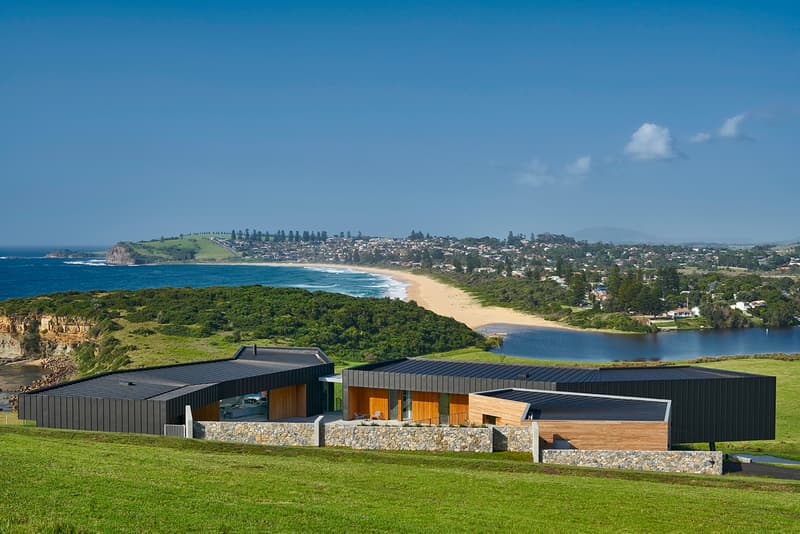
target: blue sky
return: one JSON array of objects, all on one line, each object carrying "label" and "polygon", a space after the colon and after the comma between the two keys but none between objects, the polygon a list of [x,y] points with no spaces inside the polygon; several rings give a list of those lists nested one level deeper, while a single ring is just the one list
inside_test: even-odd
[{"label": "blue sky", "polygon": [[621,227],[675,240],[767,241],[800,238],[800,174],[796,163],[800,122],[800,8],[790,2],[639,3],[421,2],[374,3],[228,2],[45,3],[5,1],[0,10],[0,245],[101,244],[187,232],[239,228],[352,230],[377,235],[405,235],[413,228],[441,235],[504,235],[508,232],[571,232],[594,227]]}]

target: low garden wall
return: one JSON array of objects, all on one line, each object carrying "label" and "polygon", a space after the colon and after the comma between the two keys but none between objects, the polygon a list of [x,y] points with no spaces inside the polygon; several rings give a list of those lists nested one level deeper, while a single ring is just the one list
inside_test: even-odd
[{"label": "low garden wall", "polygon": [[545,463],[610,469],[614,468],[645,471],[672,472],[721,475],[723,471],[723,453],[719,451],[609,451],[587,450],[565,450],[547,449],[542,451],[542,462]]},{"label": "low garden wall", "polygon": [[316,423],[249,422],[194,422],[194,437],[208,440],[280,446],[319,446],[319,441]]},{"label": "low garden wall", "polygon": [[493,433],[494,451],[505,451],[530,453],[532,448],[532,441],[531,428],[528,424],[524,426],[496,426],[492,427],[494,431]]},{"label": "low garden wall", "polygon": [[450,452],[493,452],[492,433],[491,428],[478,428],[435,426],[414,427],[392,426],[360,426],[331,424],[324,426],[324,446],[346,447],[363,450],[445,451]]}]

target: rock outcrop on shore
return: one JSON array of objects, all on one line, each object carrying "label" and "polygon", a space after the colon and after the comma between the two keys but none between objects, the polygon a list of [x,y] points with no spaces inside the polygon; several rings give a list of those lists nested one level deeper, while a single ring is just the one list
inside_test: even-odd
[{"label": "rock outcrop on shore", "polygon": [[106,254],[106,263],[110,265],[133,265],[137,264],[137,261],[129,248],[124,245],[118,244],[109,249]]},{"label": "rock outcrop on shore", "polygon": [[[41,366],[49,372],[41,378],[34,381],[28,386],[24,386],[19,389],[17,393],[22,393],[45,387],[56,385],[69,379],[74,375],[77,369],[76,364],[69,358],[50,357],[41,360]],[[11,395],[9,401],[10,407],[12,411],[17,411],[18,405],[18,395]]]},{"label": "rock outcrop on shore", "polygon": [[47,314],[37,315],[32,314],[23,316],[8,315],[0,315],[0,358],[11,360],[20,359],[28,355],[24,354],[23,347],[23,340],[26,334],[34,324],[38,324],[39,348],[37,355],[48,356],[68,355],[73,353],[76,348],[91,337],[91,328],[95,325],[91,321],[78,317],[59,316]]}]

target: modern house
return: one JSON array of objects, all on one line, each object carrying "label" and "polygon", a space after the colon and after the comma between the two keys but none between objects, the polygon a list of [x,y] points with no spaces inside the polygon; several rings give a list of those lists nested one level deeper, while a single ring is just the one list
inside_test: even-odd
[{"label": "modern house", "polygon": [[318,414],[333,408],[333,386],[318,379],[333,373],[333,363],[319,348],[269,348],[245,346],[229,359],[105,373],[22,394],[19,398],[19,418],[27,420],[36,420],[37,426],[88,430],[162,434],[165,424],[183,424],[186,405],[191,406],[195,418],[205,420],[234,419],[240,416],[270,420]]},{"label": "modern house", "polygon": [[19,395],[19,417],[43,427],[162,434],[166,425],[184,423],[186,406],[190,407],[195,421],[274,421],[320,414],[334,409],[334,382],[342,382],[342,419],[394,420],[422,424],[530,426],[535,422],[544,447],[619,450],[665,450],[678,443],[775,439],[775,378],[692,366],[612,367],[543,366],[408,358],[379,362],[346,369],[335,377],[333,364],[321,349],[246,346],[229,359],[106,373]]},{"label": "modern house", "polygon": [[[483,423],[501,419],[505,425],[535,419],[536,410],[546,413],[540,406],[542,392],[567,392],[589,394],[578,399],[563,397],[562,406],[571,403],[581,408],[571,411],[569,421],[588,420],[581,414],[602,413],[604,418],[593,418],[596,427],[608,427],[607,422],[629,419],[600,408],[609,405],[608,397],[671,400],[669,419],[669,443],[683,443],[775,439],[775,377],[765,376],[689,366],[587,368],[571,366],[540,366],[411,358],[368,364],[343,370],[343,413],[346,420],[363,416],[426,423]],[[497,399],[514,400],[520,404],[513,413],[495,410],[502,404]],[[494,406],[477,397],[496,390],[517,391],[513,393],[494,394]],[[664,422],[663,418],[648,413],[637,421]],[[560,396],[547,399],[548,410],[559,404]],[[523,403],[531,404],[526,412]],[[530,395],[521,392],[533,390]]]}]

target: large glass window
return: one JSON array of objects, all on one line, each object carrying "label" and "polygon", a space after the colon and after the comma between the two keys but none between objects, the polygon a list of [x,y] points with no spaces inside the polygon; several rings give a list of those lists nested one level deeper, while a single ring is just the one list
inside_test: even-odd
[{"label": "large glass window", "polygon": [[398,420],[398,412],[399,392],[396,390],[389,390],[389,412],[388,416],[389,420]]},{"label": "large glass window", "polygon": [[269,391],[263,391],[261,392],[248,394],[240,396],[225,398],[220,400],[220,420],[248,420],[263,421],[268,419],[269,415]]},{"label": "large glass window", "polygon": [[450,423],[450,401],[448,393],[440,393],[439,398],[439,424],[446,425]]},{"label": "large glass window", "polygon": [[412,421],[412,395],[410,390],[406,390],[402,392],[402,419],[405,421]]}]

